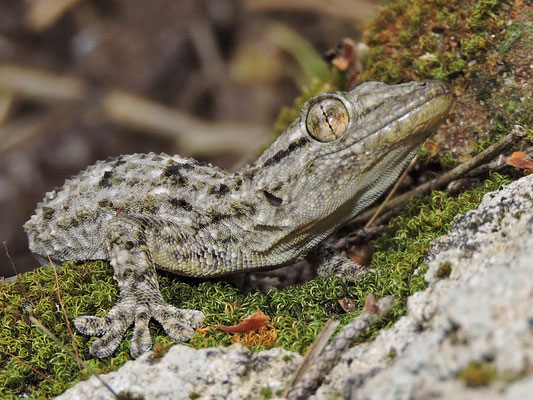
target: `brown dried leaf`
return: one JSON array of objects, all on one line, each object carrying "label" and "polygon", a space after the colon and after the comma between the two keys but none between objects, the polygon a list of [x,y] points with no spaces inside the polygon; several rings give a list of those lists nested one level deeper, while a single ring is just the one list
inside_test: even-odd
[{"label": "brown dried leaf", "polygon": [[348,298],[344,298],[339,300],[338,301],[343,310],[347,313],[351,313],[355,311],[356,309],[356,307],[354,301]]},{"label": "brown dried leaf", "polygon": [[517,169],[533,169],[533,158],[529,157],[525,153],[521,151],[516,151],[518,152],[515,152],[508,158],[506,162],[510,165]]},{"label": "brown dried leaf", "polygon": [[364,267],[369,267],[371,263],[374,250],[373,246],[369,243],[365,243],[363,244],[350,246],[343,254],[355,263]]},{"label": "brown dried leaf", "polygon": [[362,67],[357,50],[356,45],[350,38],[345,38],[335,46],[336,47],[327,51],[324,56],[328,62],[340,70],[346,72],[346,75],[348,83],[348,88],[352,88],[356,77],[362,72]]},{"label": "brown dried leaf", "polygon": [[254,346],[261,345],[267,348],[274,346],[277,342],[278,334],[277,330],[272,323],[267,323],[255,331],[234,334],[231,338],[232,343],[239,343],[248,346]]},{"label": "brown dried leaf", "polygon": [[268,323],[271,319],[260,310],[257,310],[254,314],[248,317],[237,325],[229,326],[219,325],[218,328],[228,333],[244,333],[253,331],[257,330]]}]

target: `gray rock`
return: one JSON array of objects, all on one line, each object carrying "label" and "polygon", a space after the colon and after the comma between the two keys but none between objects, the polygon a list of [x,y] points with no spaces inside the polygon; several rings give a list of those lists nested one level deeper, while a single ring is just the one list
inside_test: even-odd
[{"label": "gray rock", "polygon": [[[382,331],[373,342],[360,345],[348,350],[312,398],[317,399],[344,398],[361,399],[527,399],[533,392],[533,377],[530,372],[533,361],[533,235],[533,174],[515,182],[498,192],[487,194],[478,208],[456,218],[450,232],[433,243],[426,260],[429,265],[425,278],[429,284],[428,288],[411,296],[408,301],[408,314],[395,323],[391,329]],[[252,353],[240,346],[196,350],[182,345],[176,345],[159,361],[149,354],[127,363],[118,371],[102,376],[118,392],[143,395],[145,399],[188,399],[194,393],[206,399],[224,399],[261,398],[261,390],[268,388],[273,394],[283,389],[301,359],[299,355],[280,349],[273,349],[259,353]],[[112,399],[111,395],[93,378],[66,391],[59,399]],[[489,372],[485,387],[471,388],[457,374],[476,363]],[[439,278],[437,273],[445,263],[452,267],[449,276]]]},{"label": "gray rock", "polygon": [[[117,371],[101,376],[114,391],[125,398],[159,399],[188,400],[199,394],[201,398],[224,399],[241,399],[252,394],[255,398],[264,388],[274,393],[278,390],[282,390],[301,359],[300,355],[278,348],[271,349],[260,353],[253,353],[240,345],[236,344],[226,348],[211,348],[197,350],[184,345],[173,346],[161,359],[155,359],[152,352],[147,353],[135,360],[127,362]],[[89,380],[79,383],[55,399],[64,400],[114,400],[113,396],[94,376]]]},{"label": "gray rock", "polygon": [[[376,341],[350,349],[315,394],[316,399],[329,398],[340,393],[355,399],[459,399],[524,399],[533,397],[533,378],[530,374],[533,361],[533,254],[533,174],[515,182],[498,192],[487,194],[478,209],[456,217],[449,233],[433,242],[426,260],[430,265],[424,278],[430,283],[425,291],[416,293],[408,300],[408,314],[387,331],[382,331]],[[487,385],[481,388],[470,388],[457,374],[476,363],[488,372]],[[451,272],[448,277],[439,278],[437,272],[445,264],[450,264]]]}]

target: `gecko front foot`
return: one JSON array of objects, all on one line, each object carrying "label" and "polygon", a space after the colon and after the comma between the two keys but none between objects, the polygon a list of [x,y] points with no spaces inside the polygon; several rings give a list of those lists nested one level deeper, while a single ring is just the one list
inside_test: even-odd
[{"label": "gecko front foot", "polygon": [[103,337],[93,343],[89,351],[94,357],[102,358],[110,356],[120,344],[127,329],[133,324],[134,328],[130,351],[132,358],[136,358],[152,348],[152,342],[149,331],[149,322],[152,317],[159,322],[170,337],[178,341],[188,341],[194,334],[197,327],[201,325],[204,319],[204,315],[201,311],[186,309],[179,309],[166,303],[160,299],[150,304],[136,304],[133,298],[124,297],[111,309],[105,317],[85,316],[78,317],[74,322],[76,329],[86,335]]},{"label": "gecko front foot", "polygon": [[77,318],[74,322],[77,329],[84,334],[102,337],[93,343],[90,349],[91,354],[96,357],[102,358],[110,356],[120,344],[127,329],[133,324],[134,326],[130,352],[133,358],[137,358],[152,347],[152,342],[149,331],[149,322],[152,317],[159,322],[170,337],[178,341],[188,341],[194,334],[197,327],[201,325],[204,319],[204,314],[199,311],[187,309],[179,309],[165,302],[160,293],[155,269],[148,247],[143,239],[147,228],[143,226],[140,220],[132,217],[122,216],[112,221],[109,225],[108,230],[110,262],[120,291],[119,299],[105,317],[84,316]]}]

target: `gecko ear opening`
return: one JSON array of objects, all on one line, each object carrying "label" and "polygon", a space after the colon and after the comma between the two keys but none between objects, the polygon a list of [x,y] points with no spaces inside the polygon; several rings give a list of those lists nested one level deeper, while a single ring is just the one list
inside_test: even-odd
[{"label": "gecko ear opening", "polygon": [[333,141],[345,133],[348,127],[350,116],[343,102],[335,98],[323,98],[311,106],[308,111],[306,118],[306,127],[309,134],[315,139],[321,142],[329,142]]},{"label": "gecko ear opening", "polygon": [[277,207],[282,205],[282,199],[270,193],[265,190],[263,190],[264,195],[268,202],[272,205]]}]

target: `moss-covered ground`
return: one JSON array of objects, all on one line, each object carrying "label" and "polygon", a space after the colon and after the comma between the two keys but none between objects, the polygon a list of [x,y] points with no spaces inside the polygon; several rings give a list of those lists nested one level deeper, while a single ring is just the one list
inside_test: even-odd
[{"label": "moss-covered ground", "polygon": [[[370,50],[363,61],[364,70],[356,81],[378,80],[390,83],[427,78],[447,79],[451,83],[457,100],[449,119],[422,151],[426,158],[440,160],[440,168],[448,168],[486,147],[518,123],[524,127],[533,143],[530,58],[532,43],[531,23],[532,9],[529,1],[473,0],[458,1],[450,0],[394,0],[389,2],[369,28],[366,38]],[[189,284],[171,275],[159,276],[164,299],[178,307],[200,309],[206,314],[205,327],[195,335],[189,345],[196,347],[231,344],[231,335],[216,329],[217,324],[232,325],[259,309],[269,316],[277,337],[276,345],[302,353],[308,348],[328,318],[339,318],[343,326],[359,312],[346,315],[337,301],[349,297],[360,311],[368,293],[373,292],[378,297],[393,295],[400,301],[389,318],[368,332],[366,339],[375,336],[380,329],[391,324],[404,314],[407,296],[426,287],[423,278],[425,267],[421,264],[432,239],[446,233],[454,216],[477,206],[485,193],[499,188],[510,181],[509,177],[494,173],[476,189],[453,197],[443,192],[435,192],[423,198],[413,198],[404,211],[391,221],[383,236],[376,241],[371,271],[355,285],[348,287],[335,277],[321,278],[282,290],[272,290],[265,294],[257,291],[244,295],[227,283],[206,281]],[[94,360],[87,351],[93,340],[74,332],[70,336],[58,298],[58,290],[53,269],[48,267],[25,274],[13,283],[0,281],[0,398],[43,398],[56,395],[88,375],[87,371],[79,369],[77,362],[26,318],[30,313],[57,336],[67,349],[74,351],[73,340],[77,345],[80,356],[100,374],[114,370],[128,360],[131,331],[113,356],[104,360]],[[77,265],[68,263],[57,269],[60,295],[69,321],[83,314],[105,315],[117,299],[117,290],[110,266],[102,261]],[[330,77],[311,80],[294,107],[283,110],[275,128],[280,131],[298,115],[300,107],[309,97],[321,91],[346,88],[341,72],[332,68]],[[155,353],[160,356],[172,342],[156,324],[151,324]],[[254,350],[264,348],[261,344],[253,346]]]},{"label": "moss-covered ground", "polygon": [[[343,326],[359,313],[346,314],[337,301],[346,297],[354,301],[359,311],[369,291],[378,296],[393,295],[401,301],[388,319],[367,333],[366,338],[376,335],[379,329],[392,323],[405,313],[406,298],[415,291],[424,289],[424,267],[421,263],[429,247],[430,241],[446,232],[454,216],[477,206],[485,192],[496,190],[511,180],[506,176],[494,174],[477,189],[452,197],[442,192],[433,192],[429,197],[413,199],[399,217],[393,219],[383,236],[376,242],[371,272],[353,286],[347,286],[336,277],[318,278],[306,283],[281,290],[274,289],[265,294],[257,291],[244,295],[227,283],[210,281],[188,284],[171,275],[161,276],[159,282],[165,300],[179,307],[203,310],[206,315],[205,328],[194,336],[189,345],[198,348],[209,346],[231,344],[231,335],[216,328],[218,324],[232,325],[259,309],[269,316],[277,333],[277,346],[303,353],[310,345],[328,318],[338,318]],[[68,331],[58,298],[58,290],[53,268],[44,267],[32,272],[24,274],[15,282],[0,282],[0,366],[0,398],[24,395],[34,398],[56,395],[79,380],[88,377],[87,371],[80,371],[76,361],[26,318],[29,313],[54,333],[69,350],[75,351],[71,341],[75,340],[81,357],[98,372],[105,373],[116,369],[129,359],[131,330],[113,357],[102,360],[93,359],[87,351],[93,340],[74,331],[72,338]],[[110,266],[104,262],[92,262],[79,265],[67,263],[57,270],[60,293],[69,321],[83,314],[105,315],[117,299],[117,291]],[[151,327],[156,353],[161,354],[173,341],[166,336],[160,327],[153,323]],[[255,345],[254,350],[262,349],[263,345]],[[48,381],[36,371],[46,375]]]}]

